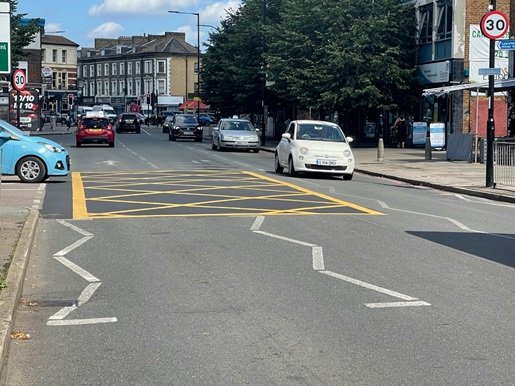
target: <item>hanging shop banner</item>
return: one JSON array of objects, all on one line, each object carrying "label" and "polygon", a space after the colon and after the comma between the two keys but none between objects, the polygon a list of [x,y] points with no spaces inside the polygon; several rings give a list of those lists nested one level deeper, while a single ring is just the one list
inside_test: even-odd
[{"label": "hanging shop banner", "polygon": [[425,145],[427,133],[427,123],[425,122],[413,122],[412,125],[412,141],[413,145]]},{"label": "hanging shop banner", "polygon": [[445,141],[445,123],[441,123],[437,122],[438,123],[431,123],[430,126],[430,143],[432,148],[444,148],[446,144]]},{"label": "hanging shop banner", "polygon": [[[469,74],[469,80],[471,83],[478,82],[488,82],[488,75],[479,75],[480,69],[489,68],[490,39],[482,34],[479,24],[471,24],[470,27],[469,61],[470,65]],[[500,69],[500,75],[495,75],[495,79],[508,79],[509,75],[509,51],[503,50],[499,50],[496,45],[495,56],[495,68]],[[507,39],[509,38],[509,32],[503,37]]]}]

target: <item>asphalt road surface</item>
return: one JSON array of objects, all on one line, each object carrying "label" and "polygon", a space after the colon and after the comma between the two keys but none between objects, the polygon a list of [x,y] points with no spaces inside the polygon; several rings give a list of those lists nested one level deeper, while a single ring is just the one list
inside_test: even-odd
[{"label": "asphalt road surface", "polygon": [[32,339],[12,342],[7,369],[7,385],[468,385],[515,385],[515,235],[514,228],[515,206],[356,174],[351,182],[331,177],[308,176],[293,178],[273,172],[273,153],[217,152],[206,142],[171,142],[157,129],[143,129],[141,134],[118,134],[115,149],[100,145],[75,148],[73,136],[54,137],[70,150],[74,174],[68,178],[49,180],[38,231],[14,328],[29,333]]}]

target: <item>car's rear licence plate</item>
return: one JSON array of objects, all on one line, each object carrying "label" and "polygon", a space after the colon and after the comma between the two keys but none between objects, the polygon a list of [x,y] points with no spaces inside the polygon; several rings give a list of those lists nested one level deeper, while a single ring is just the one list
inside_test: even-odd
[{"label": "car's rear licence plate", "polygon": [[336,160],[329,160],[323,159],[321,160],[316,160],[316,164],[318,165],[325,166],[335,166],[336,164]]},{"label": "car's rear licence plate", "polygon": [[88,132],[91,133],[98,133],[102,132],[103,129],[88,129]]},{"label": "car's rear licence plate", "polygon": [[246,141],[236,141],[236,145],[248,145],[248,142]]}]

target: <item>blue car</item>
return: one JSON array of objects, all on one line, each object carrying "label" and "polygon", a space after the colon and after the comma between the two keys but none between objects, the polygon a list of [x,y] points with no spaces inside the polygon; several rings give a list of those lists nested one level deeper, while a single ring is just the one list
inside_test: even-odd
[{"label": "blue car", "polygon": [[30,182],[37,183],[43,181],[52,176],[67,176],[70,171],[70,158],[68,152],[60,145],[55,142],[39,136],[32,137],[5,121],[0,120],[0,162],[2,175],[17,175],[22,182]]}]

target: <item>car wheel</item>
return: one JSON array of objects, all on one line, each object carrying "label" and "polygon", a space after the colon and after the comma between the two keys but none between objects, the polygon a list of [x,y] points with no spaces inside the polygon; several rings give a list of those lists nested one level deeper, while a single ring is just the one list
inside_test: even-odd
[{"label": "car wheel", "polygon": [[81,142],[77,141],[76,143],[76,147],[78,148],[81,147]]},{"label": "car wheel", "polygon": [[278,173],[282,173],[283,171],[283,167],[280,165],[279,160],[278,154],[276,152],[275,157],[274,163],[275,165],[275,172]]},{"label": "car wheel", "polygon": [[343,180],[352,180],[353,177],[353,173],[349,174],[343,174]]},{"label": "car wheel", "polygon": [[136,134],[140,134],[140,129],[138,130],[136,130]]},{"label": "car wheel", "polygon": [[195,142],[201,142],[202,140],[202,138],[195,138]]},{"label": "car wheel", "polygon": [[217,146],[217,151],[222,151],[221,141],[219,140],[218,139]]},{"label": "car wheel", "polygon": [[259,148],[255,148],[254,151],[255,153],[259,153],[260,149]]},{"label": "car wheel", "polygon": [[211,146],[212,150],[216,150],[217,146],[215,144],[213,140]]},{"label": "car wheel", "polygon": [[169,133],[169,140],[172,141],[176,141],[176,137],[174,135]]},{"label": "car wheel", "polygon": [[42,181],[45,179],[47,172],[45,164],[38,158],[32,156],[28,156],[19,161],[16,168],[16,173],[19,178],[22,182],[30,182],[37,183]]},{"label": "car wheel", "polygon": [[296,173],[293,162],[293,159],[290,155],[288,163],[288,175],[292,177],[296,176]]},{"label": "car wheel", "polygon": [[109,144],[108,142],[108,146],[112,148],[116,145],[115,144],[114,142],[110,142]]}]

